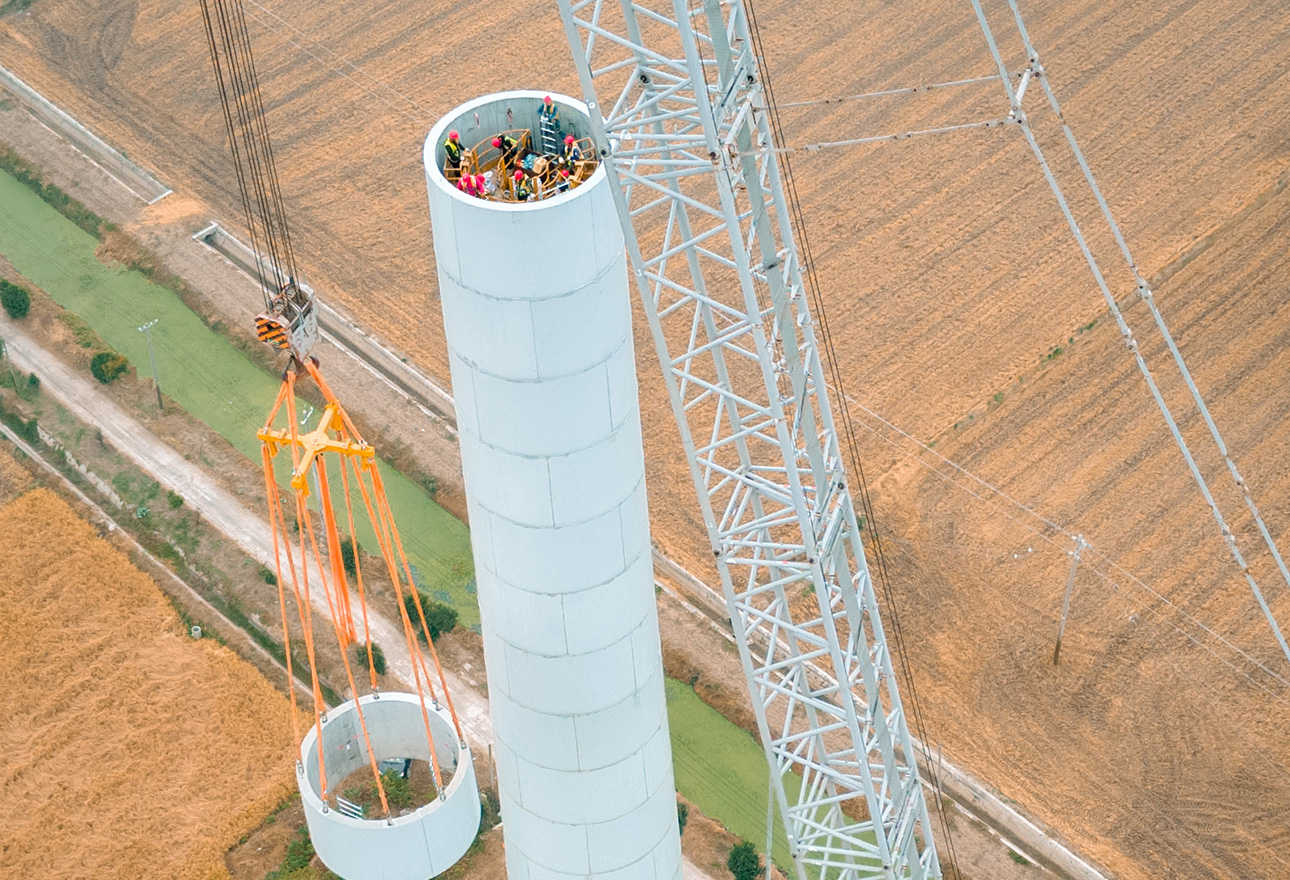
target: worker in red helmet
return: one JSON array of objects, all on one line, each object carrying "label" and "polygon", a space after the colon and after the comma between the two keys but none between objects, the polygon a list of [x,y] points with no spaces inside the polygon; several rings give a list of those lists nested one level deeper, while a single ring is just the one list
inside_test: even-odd
[{"label": "worker in red helmet", "polygon": [[459,139],[459,132],[451,129],[443,145],[445,155],[444,174],[451,179],[456,179],[460,175],[461,165],[464,149]]},{"label": "worker in red helmet", "polygon": [[532,195],[532,191],[527,182],[524,173],[520,170],[515,170],[513,177],[514,183],[513,192],[517,201],[528,201]]},{"label": "worker in red helmet", "polygon": [[492,140],[492,146],[502,152],[501,162],[503,169],[513,167],[519,151],[519,145],[517,139],[506,133],[501,133]]},{"label": "worker in red helmet", "polygon": [[564,192],[569,190],[572,184],[572,181],[569,169],[565,168],[560,168],[558,173],[556,189],[557,192]]},{"label": "worker in red helmet", "polygon": [[477,174],[475,178],[476,194],[481,198],[487,198],[487,180],[484,174]]},{"label": "worker in red helmet", "polygon": [[571,168],[579,161],[583,158],[580,150],[573,135],[567,135],[564,140],[565,147],[561,159],[561,165]]},{"label": "worker in red helmet", "polygon": [[549,127],[553,135],[559,129],[559,109],[554,103],[551,96],[546,95],[539,110],[540,129],[545,126]]}]

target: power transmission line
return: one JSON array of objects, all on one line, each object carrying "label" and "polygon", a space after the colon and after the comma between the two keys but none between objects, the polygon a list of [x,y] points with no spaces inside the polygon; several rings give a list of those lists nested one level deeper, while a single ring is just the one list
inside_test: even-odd
[{"label": "power transmission line", "polygon": [[1168,405],[1111,290],[1021,105],[1028,83],[1037,79],[1061,125],[1067,142],[1137,284],[1137,290],[1149,309],[1233,478],[1243,496],[1289,590],[1290,574],[1217,428],[1155,303],[1151,289],[1139,272],[1118,227],[1064,116],[1022,19],[1016,0],[1008,1],[1028,55],[1028,65],[1018,86],[1014,91],[1004,60],[979,0],[970,0],[1015,118],[1028,143],[1135,362],[1165,422],[1215,520],[1233,558],[1246,581],[1288,663],[1290,659],[1290,646],[1261,590]]}]

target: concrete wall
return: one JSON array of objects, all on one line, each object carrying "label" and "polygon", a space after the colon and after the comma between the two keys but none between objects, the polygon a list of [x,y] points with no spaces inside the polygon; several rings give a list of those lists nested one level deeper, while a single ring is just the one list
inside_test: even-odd
[{"label": "concrete wall", "polygon": [[[409,814],[388,820],[377,816],[364,820],[351,818],[327,807],[322,800],[317,745],[318,727],[312,727],[302,741],[298,780],[308,826],[315,850],[329,869],[348,880],[423,880],[441,873],[458,861],[474,839],[480,820],[480,805],[470,752],[459,744],[451,719],[446,712],[427,706],[437,755],[445,778],[452,772],[443,799],[434,800]],[[376,760],[407,758],[430,760],[421,703],[414,694],[390,692],[362,697],[360,701]],[[322,731],[328,786],[335,791],[349,774],[371,766],[353,702],[347,702],[329,713]]]},{"label": "concrete wall", "polygon": [[[603,167],[578,189],[537,203],[486,202],[457,192],[439,172],[441,142],[453,126],[467,143],[475,115],[505,125],[505,108],[539,101],[544,92],[518,92],[478,99],[452,112],[431,131],[423,152],[477,573],[509,876],[513,880],[560,878],[680,878],[680,852],[652,571],[626,263],[621,230]],[[567,128],[575,112],[586,125],[585,104],[556,94]]]}]

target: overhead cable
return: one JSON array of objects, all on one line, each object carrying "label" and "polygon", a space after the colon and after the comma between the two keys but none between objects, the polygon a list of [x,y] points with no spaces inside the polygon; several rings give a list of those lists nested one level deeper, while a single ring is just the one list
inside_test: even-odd
[{"label": "overhead cable", "polygon": [[[1290,663],[1290,647],[1199,467],[1158,385],[1082,231],[1011,86],[1003,59],[979,0],[970,0],[999,73],[998,78],[1006,93],[1014,114],[1106,302],[1162,416],[1216,522],[1232,556],[1248,585],[1286,659]],[[1043,84],[1084,173],[1139,285],[1138,290],[1150,309],[1201,411],[1238,487],[1242,492],[1277,563],[1287,587],[1290,588],[1290,575],[1269,533],[1214,424],[1154,303],[1150,288],[1137,270],[1119,231],[1068,126],[1059,111],[1054,94],[1022,23],[1014,0],[1009,1],[1027,46],[1031,69]]]}]

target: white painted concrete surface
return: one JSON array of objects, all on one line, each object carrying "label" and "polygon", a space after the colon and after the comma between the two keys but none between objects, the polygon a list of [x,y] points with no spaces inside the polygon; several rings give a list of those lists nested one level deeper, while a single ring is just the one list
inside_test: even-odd
[{"label": "white painted concrete surface", "polygon": [[[510,880],[681,878],[681,862],[653,580],[626,263],[622,236],[604,169],[573,191],[533,204],[490,203],[458,192],[440,173],[443,140],[454,127],[468,146],[495,130],[534,125],[541,91],[496,94],[462,105],[438,123],[426,142],[424,157],[477,575]],[[555,94],[566,132],[586,134],[586,105]]]},{"label": "white painted concrete surface", "polygon": [[[425,880],[448,869],[460,859],[474,839],[480,823],[480,805],[471,754],[459,742],[449,713],[427,706],[430,727],[443,778],[451,776],[441,797],[402,817],[354,819],[324,805],[318,762],[318,726],[311,726],[302,743],[298,777],[301,799],[314,848],[329,869],[348,880]],[[421,703],[415,694],[388,692],[359,699],[376,760],[407,758],[430,761],[430,755]],[[329,788],[336,791],[351,773],[371,767],[354,701],[347,702],[329,712],[321,732]]]}]

